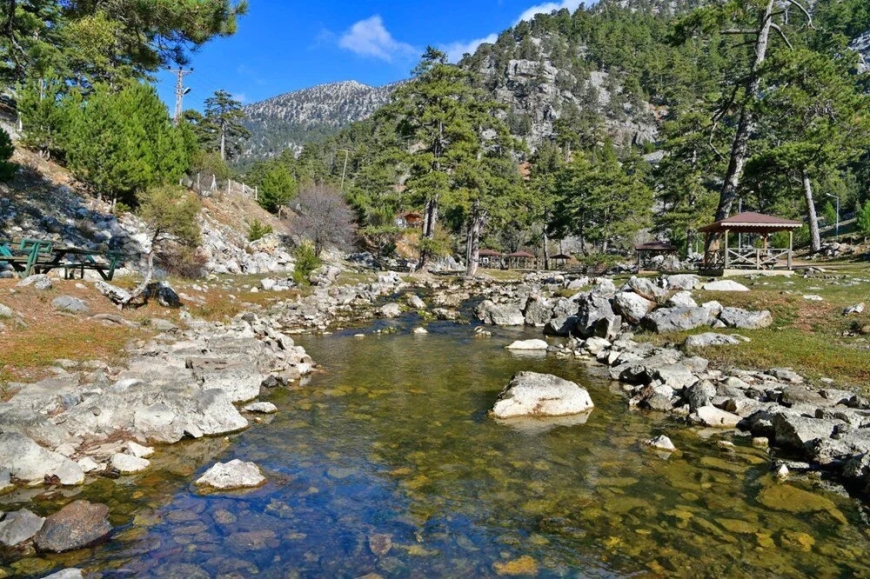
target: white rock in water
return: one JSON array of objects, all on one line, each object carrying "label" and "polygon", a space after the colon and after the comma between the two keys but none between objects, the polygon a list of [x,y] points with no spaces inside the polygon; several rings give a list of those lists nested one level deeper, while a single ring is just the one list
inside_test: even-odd
[{"label": "white rock in water", "polygon": [[420,335],[424,335],[429,333],[426,329],[421,327],[416,327],[412,332],[413,334]]},{"label": "white rock in water", "polygon": [[81,570],[73,568],[69,569],[66,569],[52,574],[43,578],[44,579],[83,579],[83,574]]},{"label": "white rock in water", "polygon": [[130,454],[138,458],[142,458],[143,459],[148,458],[153,455],[155,451],[152,447],[148,447],[135,443],[137,442],[129,441],[127,443],[127,449]]},{"label": "white rock in water", "polygon": [[587,391],[574,383],[552,375],[529,372],[519,372],[501,393],[492,411],[493,416],[497,418],[507,418],[519,416],[561,416],[581,413],[592,409],[594,405]]},{"label": "white rock in water", "polygon": [[30,539],[40,531],[46,519],[38,516],[26,509],[18,511],[6,513],[5,517],[0,523],[0,546],[9,547],[13,547]]},{"label": "white rock in water", "polygon": [[788,478],[789,474],[789,470],[785,464],[783,464],[775,471],[777,478],[782,480]]},{"label": "white rock in water", "polygon": [[539,339],[530,339],[532,340],[516,341],[506,347],[506,349],[519,350],[545,350],[549,347],[546,341]]},{"label": "white rock in water", "polygon": [[676,448],[672,442],[666,435],[660,435],[652,439],[646,441],[645,444],[653,448],[661,450],[670,451],[675,451]]},{"label": "white rock in water", "polygon": [[121,473],[124,474],[130,474],[140,472],[144,470],[150,466],[150,462],[146,459],[137,457],[129,454],[117,453],[110,458],[110,465]]},{"label": "white rock in water", "polygon": [[102,468],[101,465],[94,460],[93,458],[89,457],[85,457],[80,459],[77,463],[84,473],[88,473],[103,469]]},{"label": "white rock in water", "polygon": [[257,402],[246,405],[242,409],[247,412],[265,414],[272,414],[278,411],[277,407],[273,403],[267,402]]},{"label": "white rock in water", "polygon": [[707,291],[729,291],[746,292],[751,290],[745,286],[732,280],[718,280],[713,282],[709,282],[703,285],[703,289]]},{"label": "white rock in water", "polygon": [[218,489],[250,488],[259,486],[265,483],[266,479],[261,473],[259,468],[256,464],[235,459],[227,463],[217,463],[195,482],[196,485],[212,487]]}]

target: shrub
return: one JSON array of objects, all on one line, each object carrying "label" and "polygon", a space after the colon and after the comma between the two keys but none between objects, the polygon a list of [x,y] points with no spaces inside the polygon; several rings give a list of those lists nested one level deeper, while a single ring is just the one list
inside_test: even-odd
[{"label": "shrub", "polygon": [[7,181],[13,178],[17,170],[17,165],[11,162],[10,160],[14,152],[14,146],[10,136],[4,129],[0,128],[0,181]]},{"label": "shrub", "polygon": [[858,230],[865,238],[870,236],[870,199],[867,199],[858,213],[856,225]]},{"label": "shrub", "polygon": [[302,285],[308,283],[308,279],[310,274],[321,265],[321,261],[317,255],[315,249],[314,244],[308,241],[304,241],[296,248],[295,255],[296,262],[294,272],[294,281],[298,284]]},{"label": "shrub", "polygon": [[248,242],[254,242],[274,232],[273,229],[270,225],[264,224],[257,219],[255,219],[249,224],[248,235]]}]

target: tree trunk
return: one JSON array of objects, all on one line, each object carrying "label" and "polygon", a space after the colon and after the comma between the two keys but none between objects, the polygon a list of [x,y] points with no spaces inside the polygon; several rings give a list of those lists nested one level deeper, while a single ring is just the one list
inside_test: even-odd
[{"label": "tree trunk", "polygon": [[221,159],[226,162],[226,133],[225,129],[221,129],[221,140],[220,147]]},{"label": "tree trunk", "polygon": [[821,248],[821,242],[817,215],[814,203],[812,185],[808,173],[804,170],[802,173],[802,180],[807,208],[807,212],[811,237],[811,247],[813,252],[818,252]]},{"label": "tree trunk", "polygon": [[[755,118],[749,106],[749,101],[758,97],[761,83],[760,68],[766,58],[766,54],[772,22],[772,16],[775,0],[768,0],[764,14],[758,30],[755,45],[755,59],[752,65],[748,81],[746,98],[741,109],[739,121],[732,146],[729,164],[721,191],[715,221],[727,218],[736,199],[742,174],[748,155],[748,147],[750,138],[755,128]],[[712,242],[717,239],[718,235],[709,235],[707,242],[707,251]]]},{"label": "tree trunk", "polygon": [[550,259],[548,243],[549,241],[546,226],[546,224],[543,230],[543,244],[544,266],[545,271],[550,269]]},{"label": "tree trunk", "polygon": [[154,253],[156,249],[153,241],[150,252],[148,253],[146,274],[143,282],[132,291],[127,299],[120,304],[120,310],[127,306],[144,293],[151,281],[153,274],[153,263]]},{"label": "tree trunk", "polygon": [[467,259],[466,276],[471,277],[475,275],[479,264],[479,246],[480,236],[485,220],[485,214],[481,212],[479,200],[476,200],[469,225],[468,238]]},{"label": "tree trunk", "polygon": [[[437,207],[437,199],[428,199],[425,205],[424,214],[424,222],[423,226],[422,239],[426,240],[430,240],[434,238],[438,212]],[[430,250],[424,247],[420,253],[420,261],[418,269],[422,270],[426,266],[430,256]]]}]

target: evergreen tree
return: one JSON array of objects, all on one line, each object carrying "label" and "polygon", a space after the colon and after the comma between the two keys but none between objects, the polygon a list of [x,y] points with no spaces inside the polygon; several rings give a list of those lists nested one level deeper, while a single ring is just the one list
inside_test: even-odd
[{"label": "evergreen tree", "polygon": [[233,98],[229,93],[223,90],[219,90],[205,101],[205,114],[198,126],[201,127],[204,144],[207,150],[218,151],[224,161],[234,159],[241,151],[243,141],[250,137],[250,133],[242,123],[244,116],[241,103]]},{"label": "evergreen tree", "polygon": [[24,133],[22,143],[26,146],[37,150],[42,157],[49,158],[55,153],[63,152],[63,139],[69,123],[69,100],[65,100],[66,84],[51,71],[43,77],[29,80],[18,89],[18,110]]},{"label": "evergreen tree", "polygon": [[270,162],[261,179],[254,182],[258,189],[258,203],[269,212],[276,213],[291,200],[295,197],[298,191],[298,186],[293,176],[285,165],[279,162]]}]

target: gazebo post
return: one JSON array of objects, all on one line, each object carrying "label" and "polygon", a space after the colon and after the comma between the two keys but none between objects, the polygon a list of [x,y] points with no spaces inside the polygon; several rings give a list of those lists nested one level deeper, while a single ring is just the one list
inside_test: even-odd
[{"label": "gazebo post", "polygon": [[727,270],[729,266],[729,239],[728,241],[729,234],[729,230],[725,228],[724,233],[724,269]]},{"label": "gazebo post", "polygon": [[790,270],[792,269],[792,263],[793,241],[793,232],[791,229],[789,232],[789,248],[787,256],[787,269]]}]

